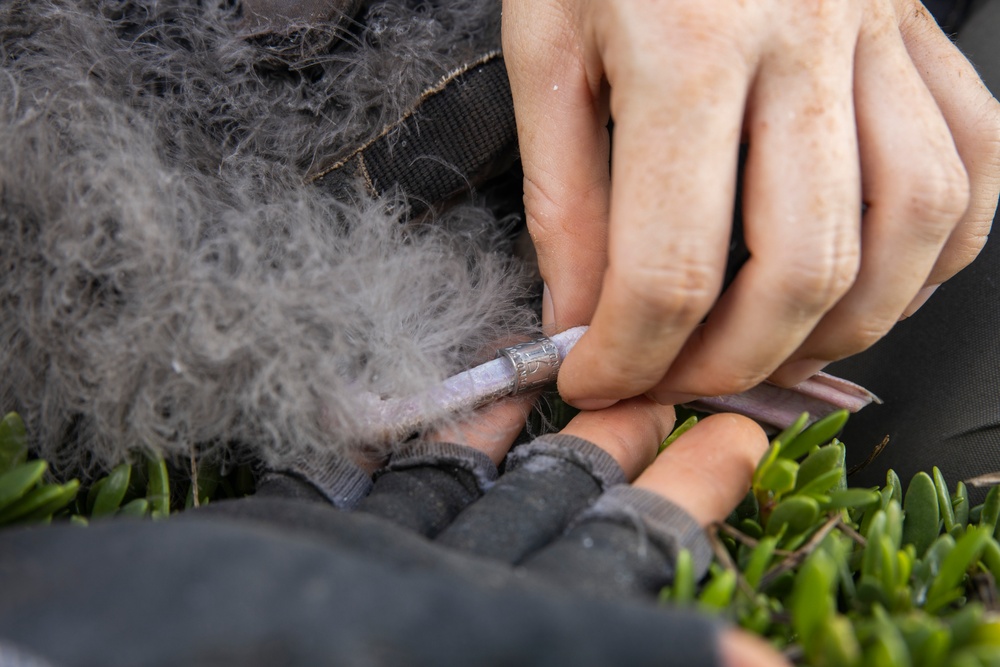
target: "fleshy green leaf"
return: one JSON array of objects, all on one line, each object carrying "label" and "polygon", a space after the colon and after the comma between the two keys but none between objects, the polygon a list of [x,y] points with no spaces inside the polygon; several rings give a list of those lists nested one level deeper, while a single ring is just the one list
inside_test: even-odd
[{"label": "fleshy green leaf", "polygon": [[21,418],[16,412],[10,412],[0,422],[0,473],[3,473],[26,461],[28,446],[25,426]]},{"label": "fleshy green leaf", "polygon": [[939,534],[940,515],[938,497],[935,484],[929,475],[923,472],[919,472],[912,478],[906,493],[903,506],[905,513],[903,525],[903,544],[913,544],[918,555],[923,555]]},{"label": "fleshy green leaf", "polygon": [[839,410],[819,419],[781,448],[781,457],[796,459],[806,454],[814,447],[823,445],[831,441],[843,427],[849,416],[848,410]]}]

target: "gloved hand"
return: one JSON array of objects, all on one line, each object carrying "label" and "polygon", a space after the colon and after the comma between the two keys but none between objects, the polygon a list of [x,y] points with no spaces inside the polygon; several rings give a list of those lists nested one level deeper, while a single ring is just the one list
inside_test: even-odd
[{"label": "gloved hand", "polygon": [[[496,561],[566,589],[608,599],[651,599],[671,580],[676,553],[681,547],[692,551],[697,572],[703,576],[713,556],[704,529],[710,523],[723,520],[746,493],[756,463],[768,442],[754,422],[730,414],[710,417],[682,437],[654,461],[658,446],[673,427],[674,411],[640,397],[596,413],[581,413],[559,434],[543,436],[515,449],[506,458],[506,471],[498,478],[497,469],[524,418],[517,402],[503,403],[471,420],[399,450],[375,476],[373,489],[355,506],[355,511],[375,515],[453,550]],[[757,640],[729,629],[720,638],[723,665],[783,664],[781,657]]]},{"label": "gloved hand", "polygon": [[114,664],[561,665],[782,665],[783,659],[761,641],[694,613],[654,605],[654,595],[670,580],[676,550],[688,547],[703,572],[711,555],[702,527],[725,516],[744,494],[767,439],[753,422],[730,414],[707,418],[653,461],[658,444],[673,426],[673,410],[638,398],[600,412],[580,414],[564,431],[515,448],[500,476],[496,470],[523,419],[523,406],[512,401],[401,450],[371,479],[361,468],[341,460],[303,462],[265,475],[255,496],[210,505],[161,522],[110,520],[82,529],[69,525],[4,531],[0,540],[0,653],[62,665]]}]

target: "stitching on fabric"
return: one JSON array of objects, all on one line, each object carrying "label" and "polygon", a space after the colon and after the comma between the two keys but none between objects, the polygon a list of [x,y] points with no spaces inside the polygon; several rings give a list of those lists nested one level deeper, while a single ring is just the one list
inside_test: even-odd
[{"label": "stitching on fabric", "polygon": [[304,183],[313,183],[320,180],[348,164],[351,160],[401,126],[417,112],[422,104],[432,97],[444,91],[450,83],[467,73],[492,61],[497,58],[502,58],[502,51],[494,50],[464,66],[445,75],[440,81],[424,91],[413,106],[396,121],[384,127],[382,131],[376,136],[337,161],[331,166],[322,169],[316,174],[306,176]]}]

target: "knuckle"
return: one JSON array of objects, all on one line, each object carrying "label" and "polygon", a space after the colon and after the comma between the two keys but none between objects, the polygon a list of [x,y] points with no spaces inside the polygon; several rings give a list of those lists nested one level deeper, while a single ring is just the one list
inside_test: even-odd
[{"label": "knuckle", "polygon": [[799,255],[800,259],[790,262],[781,285],[788,301],[805,316],[811,316],[826,311],[846,293],[854,283],[860,267],[860,247],[855,243],[848,244],[832,244],[829,253],[803,253]]},{"label": "knuckle", "polygon": [[558,199],[548,188],[541,185],[538,181],[526,176],[524,180],[523,191],[523,201],[525,206],[527,223],[532,230],[532,235],[545,233],[553,230],[563,218],[563,211]]},{"label": "knuckle", "polygon": [[955,155],[949,158],[939,156],[937,160],[925,162],[924,167],[917,172],[910,171],[907,180],[909,186],[901,207],[906,218],[911,221],[914,231],[924,236],[929,243],[943,243],[968,208],[971,194],[968,175],[960,159]]},{"label": "knuckle", "polygon": [[990,98],[988,111],[982,115],[981,119],[977,124],[976,133],[979,138],[977,146],[982,153],[986,162],[994,168],[1000,166],[1000,104],[996,99]]},{"label": "knuckle", "polygon": [[838,360],[848,357],[866,350],[883,338],[895,324],[895,320],[891,320],[884,318],[873,318],[860,324],[849,331],[842,342],[835,349],[827,350],[828,354],[822,356],[833,360]]},{"label": "knuckle", "polygon": [[903,34],[918,33],[926,33],[936,29],[937,25],[933,17],[920,1],[913,0],[895,0],[897,20],[900,30]]},{"label": "knuckle", "polygon": [[1000,129],[995,133],[990,135],[980,144],[983,148],[984,152],[984,160],[990,173],[995,174],[1000,170]]},{"label": "knuckle", "polygon": [[855,326],[843,327],[837,337],[828,339],[819,344],[810,346],[810,355],[819,358],[831,361],[836,361],[850,357],[868,349],[880,340],[889,332],[896,322],[887,318],[877,317],[873,317],[857,322]]},{"label": "knuckle", "polygon": [[981,229],[968,234],[964,235],[961,246],[956,250],[962,269],[976,259],[983,250],[989,238],[990,225],[986,225],[984,229]]},{"label": "knuckle", "polygon": [[686,67],[675,69],[670,75],[681,89],[703,89],[708,85],[740,76],[756,57],[753,47],[752,32],[746,29],[747,12],[734,13],[732,7],[722,7],[715,3],[690,3],[680,11],[667,10],[653,20],[648,10],[637,11],[635,3],[601,2],[592,5],[596,10],[592,20],[606,55],[604,63],[609,80],[616,86],[639,90],[662,90],[664,81],[664,71],[658,64],[680,52],[687,56]]},{"label": "knuckle", "polygon": [[699,393],[709,396],[724,396],[742,393],[764,382],[774,369],[755,369],[749,368],[735,369],[731,365],[712,373],[706,373],[716,378],[703,387],[699,387]]},{"label": "knuckle", "polygon": [[[671,101],[672,97],[689,101],[694,104],[704,104],[716,101],[720,91],[733,89],[750,76],[753,55],[737,52],[731,45],[723,43],[709,44],[702,43],[691,47],[685,51],[690,59],[690,64],[671,73],[668,85],[661,68],[649,66],[621,67],[612,72],[618,77],[622,94],[616,95],[612,89],[612,117],[621,117],[627,113],[643,112],[656,118],[658,108]],[[632,105],[636,110],[630,110],[627,105]]]},{"label": "knuckle", "polygon": [[990,226],[987,219],[985,224],[974,223],[961,225],[949,238],[928,279],[928,283],[940,283],[952,277],[975,260],[985,246],[989,235]]},{"label": "knuckle", "polygon": [[591,184],[587,187],[572,187],[555,179],[537,179],[526,175],[523,182],[523,201],[525,208],[527,225],[533,238],[546,238],[550,235],[571,233],[570,226],[578,227],[584,225],[590,230],[608,217],[608,199],[603,196],[600,182]]},{"label": "knuckle", "polygon": [[689,258],[679,258],[664,265],[652,266],[638,266],[625,271],[612,271],[611,279],[621,291],[631,306],[637,308],[640,313],[650,313],[655,319],[674,326],[694,326],[708,312],[718,293],[719,278],[708,264]]},{"label": "knuckle", "polygon": [[975,142],[976,161],[977,165],[976,170],[980,176],[980,180],[988,191],[987,199],[995,200],[1000,189],[1000,104],[995,99],[990,98],[989,112],[984,114],[976,125]]},{"label": "knuckle", "polygon": [[666,368],[650,361],[645,355],[636,355],[632,349],[623,351],[608,350],[593,362],[592,376],[599,378],[602,390],[607,393],[619,397],[625,398],[639,395],[657,384],[664,375]]},{"label": "knuckle", "polygon": [[956,238],[950,239],[948,249],[954,258],[954,262],[957,266],[954,272],[956,273],[969,264],[979,255],[984,248],[989,237],[990,225],[983,226],[964,232]]},{"label": "knuckle", "polygon": [[990,96],[985,109],[972,124],[972,145],[962,153],[968,169],[970,192],[969,206],[959,226],[948,240],[947,250],[956,256],[957,271],[973,260],[983,248],[987,240],[997,209],[997,200],[1000,195],[1000,103]]}]

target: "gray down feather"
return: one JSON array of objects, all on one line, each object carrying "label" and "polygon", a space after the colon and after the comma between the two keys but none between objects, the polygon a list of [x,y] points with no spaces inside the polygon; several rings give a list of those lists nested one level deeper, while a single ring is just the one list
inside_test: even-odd
[{"label": "gray down feather", "polygon": [[504,225],[481,205],[462,204],[421,224],[401,224],[398,198],[336,200],[303,180],[318,160],[370,139],[407,109],[427,85],[499,44],[499,3],[494,0],[435,0],[368,4],[363,21],[293,24],[282,39],[261,39],[250,31],[238,5],[210,0],[0,0],[0,376],[0,409],[21,412],[38,453],[62,467],[104,470],[142,447],[177,456],[238,443],[267,461],[310,451],[371,445],[363,418],[366,395],[407,396],[470,364],[493,341],[536,326],[523,304],[525,274],[503,249]]}]

